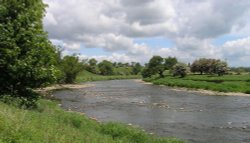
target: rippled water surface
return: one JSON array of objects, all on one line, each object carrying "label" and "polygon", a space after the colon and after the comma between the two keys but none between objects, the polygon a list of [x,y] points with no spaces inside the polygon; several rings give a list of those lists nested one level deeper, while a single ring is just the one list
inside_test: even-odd
[{"label": "rippled water surface", "polygon": [[228,96],[212,96],[182,91],[175,91],[170,88],[161,86],[143,84],[132,80],[115,80],[111,81],[90,82],[95,86],[77,90],[73,90],[59,91],[53,94],[58,98],[62,100],[62,104],[63,108],[86,113],[89,117],[94,117],[102,121],[116,121],[126,123],[130,123],[140,126],[149,132],[152,132],[160,136],[175,137],[194,143],[250,143],[250,97]]}]

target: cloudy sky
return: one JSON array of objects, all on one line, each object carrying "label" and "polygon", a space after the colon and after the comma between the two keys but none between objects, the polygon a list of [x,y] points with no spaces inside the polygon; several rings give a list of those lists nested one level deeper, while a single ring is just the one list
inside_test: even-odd
[{"label": "cloudy sky", "polygon": [[44,19],[44,28],[48,31],[50,39],[55,45],[59,45],[64,48],[64,54],[79,53],[82,58],[96,58],[100,60],[106,59],[114,61],[128,62],[135,61],[145,63],[154,55],[159,55],[163,57],[173,56],[177,57],[183,62],[191,62],[195,59],[203,57],[208,58],[219,58],[227,61],[230,66],[250,66],[250,0],[155,0],[43,0],[49,5],[46,16]]}]

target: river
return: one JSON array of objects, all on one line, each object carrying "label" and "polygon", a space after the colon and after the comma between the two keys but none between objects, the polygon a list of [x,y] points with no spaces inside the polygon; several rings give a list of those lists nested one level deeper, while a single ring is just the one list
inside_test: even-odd
[{"label": "river", "polygon": [[93,86],[82,89],[58,91],[53,95],[62,100],[62,107],[67,110],[71,110],[85,113],[88,117],[94,117],[103,122],[112,121],[121,122],[140,126],[148,132],[156,133],[156,135],[168,137],[174,137],[185,140],[192,143],[250,143],[250,97],[236,96],[213,96],[200,93],[196,93],[181,91],[175,91],[168,87],[140,83],[133,80],[114,80],[110,81],[106,81],[90,82]]}]

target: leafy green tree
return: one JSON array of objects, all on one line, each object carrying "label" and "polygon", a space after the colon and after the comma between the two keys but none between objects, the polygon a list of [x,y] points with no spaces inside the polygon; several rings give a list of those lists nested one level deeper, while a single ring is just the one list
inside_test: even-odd
[{"label": "leafy green tree", "polygon": [[159,77],[164,77],[163,73],[165,69],[164,66],[163,62],[163,58],[160,56],[153,56],[150,60],[146,67],[143,71],[142,74],[144,78],[149,77],[153,76],[152,75],[158,74],[161,76]]},{"label": "leafy green tree", "polygon": [[174,65],[178,63],[178,62],[177,58],[173,57],[167,57],[169,58],[165,58],[164,64],[164,68],[167,70],[168,70],[172,69]]},{"label": "leafy green tree", "polygon": [[88,61],[88,62],[90,66],[96,66],[97,64],[97,60],[93,58]]},{"label": "leafy green tree", "polygon": [[133,65],[132,70],[133,74],[137,75],[138,74],[141,72],[142,68],[143,67],[139,64],[141,63],[136,63],[134,64]]},{"label": "leafy green tree", "polygon": [[105,60],[104,60],[98,64],[99,70],[101,75],[113,75],[114,73],[114,68],[112,62]]},{"label": "leafy green tree", "polygon": [[25,101],[29,101],[33,103],[37,97],[34,93],[33,95],[31,88],[35,88],[47,85],[56,81],[56,74],[58,71],[54,65],[56,62],[56,53],[54,48],[49,40],[46,32],[44,32],[43,27],[42,21],[44,14],[45,10],[45,6],[41,0],[0,0],[0,73],[0,94],[11,94],[9,95],[25,98]]},{"label": "leafy green tree", "polygon": [[61,66],[61,70],[63,71],[65,78],[65,83],[74,83],[74,82],[76,78],[77,74],[83,70],[83,65],[80,61],[79,63],[79,58],[74,55],[72,56],[65,56],[62,60]]},{"label": "leafy green tree", "polygon": [[180,76],[182,78],[186,76],[188,71],[187,66],[186,64],[182,63],[177,63],[177,64],[173,66],[173,71],[172,69],[173,75],[174,76]]},{"label": "leafy green tree", "polygon": [[97,60],[93,58],[89,60],[87,65],[85,65],[85,70],[86,70],[92,73],[98,74],[99,70],[97,66]]}]

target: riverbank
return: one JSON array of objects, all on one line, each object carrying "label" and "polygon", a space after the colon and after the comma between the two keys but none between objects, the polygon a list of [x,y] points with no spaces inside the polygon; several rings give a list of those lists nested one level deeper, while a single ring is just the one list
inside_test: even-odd
[{"label": "riverbank", "polygon": [[[108,143],[129,143],[129,142],[133,143],[137,142],[138,143],[182,143],[184,142],[173,138],[163,138],[157,137],[148,133],[137,127],[131,125],[127,125],[119,123],[102,123],[93,118],[85,116],[84,113],[74,112],[70,111],[66,111],[60,108],[60,102],[55,100],[47,99],[47,95],[44,95],[37,103],[38,107],[36,109],[28,110],[21,109],[4,103],[0,102],[0,143],[15,142],[24,143],[31,142],[35,142],[39,143],[46,142],[58,142],[56,143],[75,142]],[[80,89],[92,86],[91,84],[69,84],[67,85],[55,85],[48,87],[35,90],[38,92],[43,93],[41,94],[48,94],[56,90],[71,89]]]},{"label": "riverbank", "polygon": [[91,73],[87,71],[84,71],[80,73],[77,77],[76,82],[79,83],[92,81],[96,81],[111,80],[127,79],[140,79],[141,77],[141,75],[116,75],[106,76],[98,75]]},{"label": "riverbank", "polygon": [[149,79],[145,79],[142,81],[148,84],[163,85],[167,86],[172,87],[171,90],[182,91],[212,95],[216,95],[235,96],[250,96],[250,81],[250,76],[248,75],[228,75],[221,77],[216,76],[200,75],[190,75],[184,78],[180,78],[168,76],[164,78]]},{"label": "riverbank", "polygon": [[68,90],[76,89],[80,89],[93,86],[94,85],[88,84],[83,84],[77,83],[75,84],[55,84],[47,87],[35,89],[35,91],[39,93],[44,96],[46,96],[50,94],[54,91],[61,90],[70,89]]},{"label": "riverbank", "polygon": [[38,102],[38,108],[31,110],[25,110],[14,107],[0,102],[0,142],[16,142],[23,143],[34,142],[38,143],[47,142],[58,142],[56,143],[74,142],[109,143],[114,143],[119,142],[123,143],[132,142],[140,142],[142,143],[147,142],[149,143],[153,142],[178,143],[182,142],[175,139],[158,138],[152,135],[150,135],[137,128],[117,123],[99,123],[89,118],[82,114],[71,112],[67,112],[63,110],[59,107],[57,102],[45,99],[40,99]]}]

